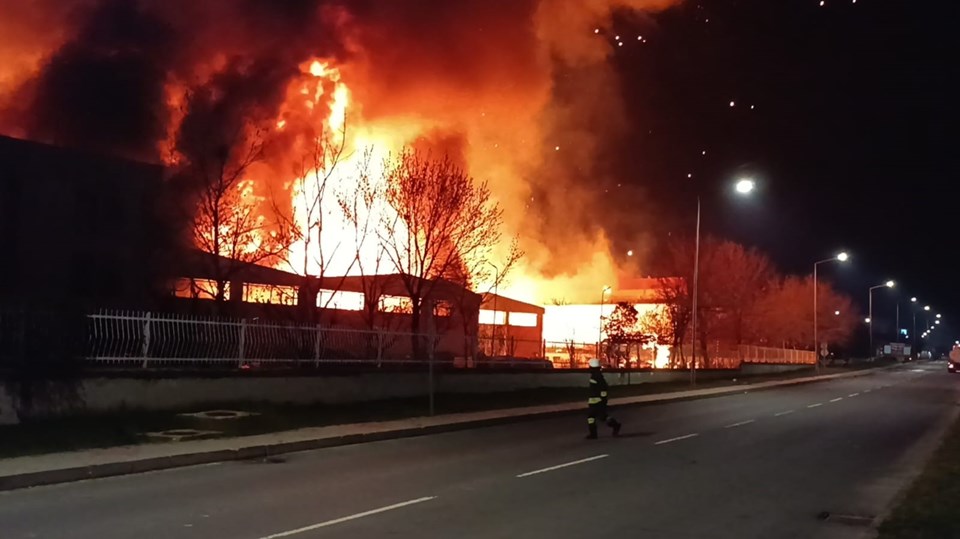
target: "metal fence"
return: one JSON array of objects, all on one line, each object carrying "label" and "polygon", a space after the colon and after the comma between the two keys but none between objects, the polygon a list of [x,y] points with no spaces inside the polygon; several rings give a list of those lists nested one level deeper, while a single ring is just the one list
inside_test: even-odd
[{"label": "metal fence", "polygon": [[785,347],[781,348],[766,347],[750,345],[740,345],[740,350],[742,362],[747,363],[775,363],[798,364],[814,365],[816,362],[816,356],[815,351],[790,349]]},{"label": "metal fence", "polygon": [[[252,368],[265,367],[376,366],[423,365],[428,358],[435,364],[469,368],[499,367],[548,368],[584,368],[590,358],[605,356],[595,343],[529,340],[500,337],[465,338],[462,333],[427,335],[393,331],[335,328],[258,319],[236,319],[131,311],[103,311],[93,314],[74,313],[70,316],[0,311],[0,366],[17,362],[55,361],[78,356],[95,365],[129,368],[191,367]],[[698,354],[698,368],[735,369],[744,363],[779,363],[814,364],[814,352],[747,345],[723,347],[718,343],[710,343],[706,360]],[[668,368],[686,368],[691,352],[689,343],[682,349],[670,349]],[[647,349],[630,352],[629,366],[652,367],[654,354]]]},{"label": "metal fence", "polygon": [[396,364],[421,362],[416,357],[432,357],[438,361],[451,360],[456,351],[444,345],[441,338],[402,332],[374,331],[323,327],[318,325],[284,324],[256,319],[231,319],[137,312],[101,312],[88,316],[86,359],[100,364],[149,367],[206,364],[232,364],[244,369],[263,364]]}]

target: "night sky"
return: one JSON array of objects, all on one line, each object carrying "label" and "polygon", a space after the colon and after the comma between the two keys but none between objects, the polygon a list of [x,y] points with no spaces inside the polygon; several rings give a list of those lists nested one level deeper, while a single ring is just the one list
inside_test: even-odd
[{"label": "night sky", "polygon": [[[613,28],[596,37],[625,43],[614,47],[635,127],[633,138],[625,143],[624,171],[645,186],[649,199],[663,210],[655,235],[692,233],[697,192],[703,197],[704,232],[731,238],[766,251],[785,272],[811,273],[813,263],[846,248],[854,258],[846,266],[822,266],[823,273],[866,307],[868,287],[895,278],[897,291],[875,290],[874,311],[878,323],[893,323],[894,299],[901,301],[902,316],[908,316],[910,296],[932,305],[948,321],[960,315],[960,286],[956,283],[953,251],[958,250],[954,183],[959,165],[951,134],[957,119],[949,78],[957,63],[949,27],[955,19],[951,2],[912,2],[888,0],[804,0],[705,0],[690,2],[647,20],[624,14]],[[756,178],[760,188],[750,200],[735,199],[727,186],[742,174]],[[943,342],[957,338],[948,322],[938,333]]]}]

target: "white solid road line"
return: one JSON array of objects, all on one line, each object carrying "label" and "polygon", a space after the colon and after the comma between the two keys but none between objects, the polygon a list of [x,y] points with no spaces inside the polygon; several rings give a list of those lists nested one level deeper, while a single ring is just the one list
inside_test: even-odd
[{"label": "white solid road line", "polygon": [[843,400],[843,397],[840,397],[832,399],[828,402],[835,403],[833,402],[838,402]]},{"label": "white solid road line", "polygon": [[724,428],[727,429],[733,428],[750,424],[755,422],[755,419],[750,419],[725,426]]},{"label": "white solid road line", "polygon": [[296,529],[265,536],[259,539],[276,539],[290,536],[358,519],[401,508],[429,501],[436,499],[436,496],[415,499],[360,513]]},{"label": "white solid road line", "polygon": [[687,439],[699,436],[698,432],[697,433],[690,434],[673,438],[668,439],[659,441],[653,445],[660,445],[678,441]]},{"label": "white solid road line", "polygon": [[786,410],[788,411],[779,412],[773,415],[776,417],[784,416],[790,414],[794,413],[794,410]]},{"label": "white solid road line", "polygon": [[822,406],[822,403],[817,403],[809,405],[808,404],[807,408],[813,408]]},{"label": "white solid road line", "polygon": [[610,455],[604,454],[558,465],[521,474],[515,476],[518,478],[522,478],[547,472],[580,464],[606,458]]},{"label": "white solid road line", "polygon": [[858,391],[857,393],[853,393],[848,395],[850,398],[859,396],[860,394]]}]

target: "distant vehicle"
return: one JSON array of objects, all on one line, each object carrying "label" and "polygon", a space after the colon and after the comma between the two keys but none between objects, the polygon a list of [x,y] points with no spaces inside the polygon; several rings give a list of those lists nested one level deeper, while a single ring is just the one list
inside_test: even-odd
[{"label": "distant vehicle", "polygon": [[948,361],[948,373],[957,373],[960,368],[960,346],[954,346],[949,354]]}]

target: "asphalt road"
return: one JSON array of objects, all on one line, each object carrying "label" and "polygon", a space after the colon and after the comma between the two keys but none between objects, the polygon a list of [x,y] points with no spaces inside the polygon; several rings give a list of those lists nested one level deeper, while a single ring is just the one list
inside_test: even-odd
[{"label": "asphalt road", "polygon": [[857,537],[865,528],[822,521],[818,513],[875,515],[900,485],[892,478],[903,471],[918,443],[936,433],[956,410],[960,376],[946,374],[943,363],[912,365],[867,376],[732,396],[620,410],[615,413],[626,425],[621,439],[584,440],[585,417],[565,417],[450,433],[292,454],[274,462],[233,462],[0,493],[0,538],[140,539],[197,538],[263,539],[270,538],[584,538],[588,537],[715,538],[774,538]]}]

